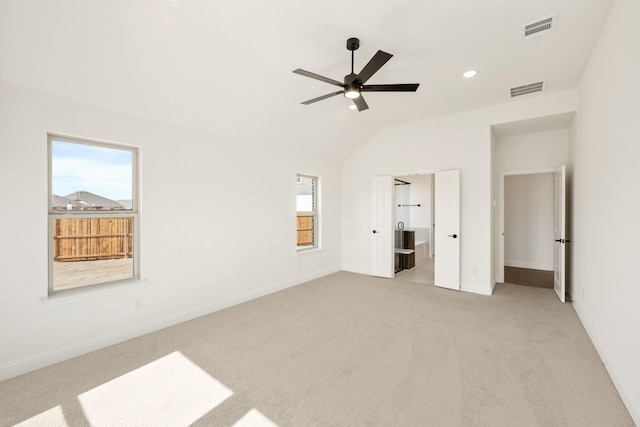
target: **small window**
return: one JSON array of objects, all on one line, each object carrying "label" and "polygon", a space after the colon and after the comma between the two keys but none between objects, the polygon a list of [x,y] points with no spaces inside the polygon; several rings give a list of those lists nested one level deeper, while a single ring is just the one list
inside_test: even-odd
[{"label": "small window", "polygon": [[297,196],[296,200],[297,206],[297,249],[300,251],[319,247],[318,236],[319,223],[318,216],[318,178],[313,176],[297,175],[296,183],[297,189]]},{"label": "small window", "polygon": [[95,285],[110,283],[138,278],[137,231],[139,227],[137,191],[138,179],[138,152],[136,148],[53,135],[48,135],[49,163],[49,294]]}]

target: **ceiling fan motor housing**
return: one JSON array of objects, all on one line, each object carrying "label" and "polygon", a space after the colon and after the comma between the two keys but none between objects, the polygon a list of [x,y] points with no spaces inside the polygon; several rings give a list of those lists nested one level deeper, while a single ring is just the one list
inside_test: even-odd
[{"label": "ceiling fan motor housing", "polygon": [[347,40],[346,46],[348,50],[353,51],[357,50],[359,47],[359,39],[354,37],[353,37]]},{"label": "ceiling fan motor housing", "polygon": [[361,82],[357,79],[357,75],[354,73],[350,73],[344,77],[344,84],[347,86],[359,87],[361,86]]}]

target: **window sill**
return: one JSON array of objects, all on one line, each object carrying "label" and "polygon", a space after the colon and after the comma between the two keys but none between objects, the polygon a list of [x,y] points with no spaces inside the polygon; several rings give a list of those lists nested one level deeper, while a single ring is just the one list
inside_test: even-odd
[{"label": "window sill", "polygon": [[316,252],[322,251],[322,248],[317,247],[315,248],[301,249],[297,249],[296,254],[303,254],[307,253]]},{"label": "window sill", "polygon": [[86,286],[65,290],[56,291],[41,298],[44,301],[50,302],[67,301],[96,296],[94,295],[113,293],[136,288],[140,288],[146,286],[148,279],[146,278],[134,278],[118,281]]}]

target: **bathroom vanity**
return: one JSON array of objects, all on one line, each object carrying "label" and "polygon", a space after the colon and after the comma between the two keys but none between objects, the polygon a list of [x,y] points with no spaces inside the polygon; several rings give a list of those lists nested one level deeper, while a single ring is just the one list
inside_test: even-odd
[{"label": "bathroom vanity", "polygon": [[415,267],[415,230],[411,229],[395,229],[395,272],[405,269],[409,269]]}]

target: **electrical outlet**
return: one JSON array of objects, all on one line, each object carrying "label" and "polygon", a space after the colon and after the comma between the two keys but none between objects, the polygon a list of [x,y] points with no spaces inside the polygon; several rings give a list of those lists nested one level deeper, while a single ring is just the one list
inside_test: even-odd
[{"label": "electrical outlet", "polygon": [[139,310],[143,308],[143,300],[142,296],[141,296],[134,299],[134,309]]}]

